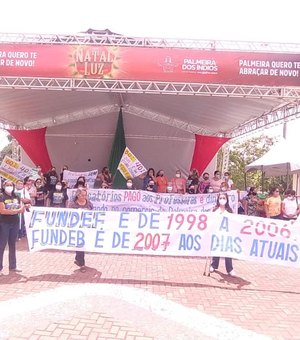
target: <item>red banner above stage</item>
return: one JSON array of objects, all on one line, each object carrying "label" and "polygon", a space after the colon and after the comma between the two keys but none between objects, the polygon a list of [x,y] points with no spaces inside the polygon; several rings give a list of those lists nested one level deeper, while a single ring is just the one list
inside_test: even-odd
[{"label": "red banner above stage", "polygon": [[0,75],[5,76],[28,77],[76,78],[114,79],[119,80],[182,82],[220,84],[276,86],[300,86],[300,54],[244,52],[210,51],[186,49],[179,49],[136,47],[108,46],[64,45],[58,45],[0,44]]}]

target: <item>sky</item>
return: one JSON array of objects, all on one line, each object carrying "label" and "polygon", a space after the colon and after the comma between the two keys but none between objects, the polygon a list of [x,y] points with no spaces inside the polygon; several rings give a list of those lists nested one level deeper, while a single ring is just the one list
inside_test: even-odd
[{"label": "sky", "polygon": [[229,40],[242,40],[274,42],[300,42],[299,29],[299,13],[300,5],[299,0],[286,0],[282,1],[274,0],[190,0],[186,1],[170,0],[153,0],[149,1],[137,0],[89,0],[84,2],[65,0],[42,1],[38,0],[1,0],[1,9],[0,32],[53,33],[76,33],[84,31],[90,28],[97,29],[109,29],[114,32],[130,36],[141,37],[161,37]]},{"label": "sky", "polygon": [[[299,24],[300,0],[247,0],[190,0],[186,1],[170,0],[153,0],[149,1],[137,0],[90,0],[86,1],[54,0],[1,0],[1,9],[0,33],[49,33],[72,34],[85,31],[90,28],[99,30],[108,29],[116,33],[136,37],[203,39],[294,43],[300,43]],[[292,135],[294,129],[299,131],[294,122],[287,130]]]}]

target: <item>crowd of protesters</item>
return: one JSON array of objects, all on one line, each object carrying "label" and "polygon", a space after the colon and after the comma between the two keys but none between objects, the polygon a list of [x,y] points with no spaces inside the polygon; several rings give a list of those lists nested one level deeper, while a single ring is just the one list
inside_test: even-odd
[{"label": "crowd of protesters", "polygon": [[[8,180],[4,181],[0,198],[0,275],[2,275],[4,249],[8,243],[9,250],[9,271],[19,271],[16,265],[16,240],[26,236],[24,217],[24,211],[29,210],[31,206],[61,207],[93,209],[93,205],[89,202],[87,190],[88,186],[84,176],[79,176],[73,188],[77,189],[75,199],[69,202],[69,198],[67,194],[68,184],[63,175],[64,170],[68,170],[68,166],[64,165],[59,175],[53,166],[48,173],[43,174],[40,167],[37,167],[38,178],[34,179],[29,177],[14,183]],[[234,190],[235,186],[228,171],[221,177],[221,172],[216,170],[211,178],[209,172],[204,172],[201,177],[195,168],[190,171],[188,177],[184,178],[180,169],[176,170],[174,176],[168,179],[161,168],[156,174],[154,168],[149,168],[145,174],[140,176],[142,190],[160,193],[197,194],[203,194],[218,193],[216,205],[213,211],[222,212],[226,210],[232,212],[228,204],[227,191]],[[300,212],[300,207],[294,190],[287,190],[281,197],[279,188],[273,188],[266,199],[259,198],[255,188],[251,187],[243,198],[239,198],[239,206],[238,213],[247,215],[264,217],[276,219],[296,220]],[[108,167],[104,167],[95,180],[93,188],[112,189],[113,177],[109,171]],[[79,266],[81,271],[85,272],[84,252],[77,252],[74,263]],[[226,259],[226,268],[229,273],[233,273],[232,260]],[[136,190],[131,178],[126,181],[127,190]],[[214,271],[218,267],[219,259],[214,257],[210,271]]]}]

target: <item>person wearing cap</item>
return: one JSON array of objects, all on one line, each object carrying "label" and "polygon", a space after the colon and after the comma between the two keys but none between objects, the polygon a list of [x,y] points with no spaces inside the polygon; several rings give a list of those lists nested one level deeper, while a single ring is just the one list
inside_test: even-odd
[{"label": "person wearing cap", "polygon": [[16,243],[18,235],[19,226],[20,220],[20,214],[24,213],[24,206],[21,202],[19,197],[15,194],[14,190],[15,188],[13,182],[6,180],[3,185],[3,190],[0,196],[0,275],[3,275],[3,257],[5,248],[8,243],[8,249],[9,271],[16,272],[20,272],[21,270],[17,268],[16,257]]}]

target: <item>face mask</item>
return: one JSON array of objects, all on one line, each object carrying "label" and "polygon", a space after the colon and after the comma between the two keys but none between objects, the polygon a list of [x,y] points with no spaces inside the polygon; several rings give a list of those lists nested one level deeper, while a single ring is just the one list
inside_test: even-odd
[{"label": "face mask", "polygon": [[222,191],[226,191],[226,187],[222,187],[221,190]]},{"label": "face mask", "polygon": [[289,200],[293,200],[295,198],[293,196],[289,196],[287,197]]},{"label": "face mask", "polygon": [[13,191],[13,186],[6,186],[5,188],[5,192],[9,194],[11,194]]},{"label": "face mask", "polygon": [[215,191],[212,189],[208,189],[209,194],[210,193],[213,193]]},{"label": "face mask", "polygon": [[190,189],[189,192],[191,194],[195,194],[195,190],[194,189]]},{"label": "face mask", "polygon": [[133,184],[129,182],[127,184],[127,188],[132,188],[132,186]]},{"label": "face mask", "polygon": [[160,176],[163,177],[164,175],[164,173],[161,173]]},{"label": "face mask", "polygon": [[61,185],[57,185],[55,186],[56,190],[61,190],[62,188],[62,186]]},{"label": "face mask", "polygon": [[172,186],[168,186],[167,188],[167,192],[172,192]]},{"label": "face mask", "polygon": [[176,173],[176,177],[179,178],[180,178],[180,174],[178,173]]},{"label": "face mask", "polygon": [[23,189],[23,185],[17,185],[16,188],[18,190],[22,190]]},{"label": "face mask", "polygon": [[221,205],[225,205],[227,202],[228,201],[224,198],[220,198],[219,200],[219,204]]},{"label": "face mask", "polygon": [[14,188],[13,186],[9,185],[8,186],[4,188],[5,192],[9,194],[11,194],[13,192]]},{"label": "face mask", "polygon": [[229,179],[229,176],[227,175],[224,176],[225,179]]},{"label": "face mask", "polygon": [[80,180],[82,181],[78,181],[78,184],[83,185],[84,185],[84,181]]}]

